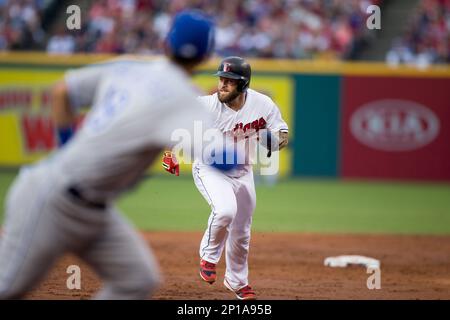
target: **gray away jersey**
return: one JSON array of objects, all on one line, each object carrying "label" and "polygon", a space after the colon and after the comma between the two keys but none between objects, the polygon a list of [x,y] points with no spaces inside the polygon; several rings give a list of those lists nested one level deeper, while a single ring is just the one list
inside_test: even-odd
[{"label": "gray away jersey", "polygon": [[204,129],[212,126],[211,114],[195,99],[198,95],[186,74],[167,60],[152,62],[118,62],[96,65],[68,72],[65,79],[69,89],[69,98],[74,108],[93,105],[78,133],[60,150],[52,157],[40,165],[49,165],[51,171],[69,184],[75,184],[88,193],[91,199],[109,200],[136,184],[147,168],[165,147],[171,147],[175,142],[170,139],[175,129],[184,129],[193,134],[194,121],[202,121]]}]

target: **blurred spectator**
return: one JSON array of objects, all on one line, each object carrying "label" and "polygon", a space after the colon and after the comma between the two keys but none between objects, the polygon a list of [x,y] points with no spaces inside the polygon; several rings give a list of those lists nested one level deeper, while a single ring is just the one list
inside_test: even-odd
[{"label": "blurred spectator", "polygon": [[391,49],[386,56],[386,61],[393,65],[404,63],[417,65],[421,67],[425,67],[432,63],[450,63],[450,0],[425,0],[421,2],[411,20],[406,33],[402,39],[396,39],[393,44]]},{"label": "blurred spectator", "polygon": [[66,34],[64,28],[60,27],[56,34],[50,37],[47,46],[47,52],[51,54],[69,54],[75,52],[75,40],[73,36],[69,34]]}]

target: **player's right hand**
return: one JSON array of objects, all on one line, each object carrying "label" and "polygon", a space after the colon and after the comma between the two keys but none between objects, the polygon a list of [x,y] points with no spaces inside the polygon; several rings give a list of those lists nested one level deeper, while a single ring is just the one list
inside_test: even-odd
[{"label": "player's right hand", "polygon": [[279,134],[266,129],[261,129],[263,130],[259,130],[257,139],[261,145],[265,147],[268,150],[267,157],[270,158],[272,154],[272,152],[280,150],[279,149],[279,145],[280,143],[279,138]]},{"label": "player's right hand", "polygon": [[56,133],[57,135],[58,141],[58,145],[61,147],[65,144],[72,138],[75,133],[75,126],[66,126],[64,127],[57,127]]},{"label": "player's right hand", "polygon": [[166,171],[176,175],[177,176],[179,176],[179,164],[175,155],[170,151],[165,151],[164,154],[162,164],[163,167]]}]

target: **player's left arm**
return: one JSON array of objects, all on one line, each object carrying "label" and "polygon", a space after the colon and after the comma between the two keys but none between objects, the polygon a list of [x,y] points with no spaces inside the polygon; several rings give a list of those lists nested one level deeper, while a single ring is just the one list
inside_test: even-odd
[{"label": "player's left arm", "polygon": [[267,127],[270,131],[278,133],[279,145],[277,150],[280,150],[288,145],[288,127],[287,123],[283,119],[281,113],[277,105],[273,101],[271,105],[271,110],[268,116],[267,121]]},{"label": "player's left arm", "polygon": [[279,150],[280,150],[288,145],[288,131],[278,131],[279,135]]},{"label": "player's left arm", "polygon": [[78,110],[82,107],[91,107],[96,93],[96,90],[101,78],[105,71],[106,66],[89,66],[78,69],[72,70],[65,73],[64,78],[55,84],[51,91],[52,98],[51,109],[51,116],[56,128],[56,132],[58,136],[59,144],[63,145],[72,138],[75,132],[76,120],[78,114]]}]

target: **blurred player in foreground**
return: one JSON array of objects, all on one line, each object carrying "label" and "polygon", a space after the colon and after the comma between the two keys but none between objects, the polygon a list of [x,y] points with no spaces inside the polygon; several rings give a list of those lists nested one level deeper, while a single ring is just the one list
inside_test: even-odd
[{"label": "blurred player in foreground", "polygon": [[[234,292],[237,298],[241,300],[254,300],[257,296],[248,281],[248,258],[252,218],[256,203],[256,196],[251,161],[247,161],[245,165],[228,171],[220,171],[197,160],[192,167],[194,180],[197,188],[211,207],[212,211],[208,221],[208,225],[200,245],[200,275],[203,280],[211,284],[216,281],[216,266],[220,259],[224,248],[226,247],[226,271],[224,279],[224,286]],[[243,140],[247,143],[256,137],[268,147],[268,158],[272,150],[276,151],[286,146],[288,142],[288,126],[281,116],[279,109],[270,97],[249,88],[251,73],[250,65],[243,59],[239,57],[228,57],[222,61],[216,74],[219,78],[218,89],[217,93],[199,98],[214,115],[214,126],[227,135],[233,137],[235,141]],[[178,167],[176,163],[172,165],[173,154],[166,153],[163,163],[166,170],[172,173],[177,173]],[[250,154],[254,151],[250,142],[248,149],[247,160],[252,157]]]},{"label": "blurred player in foreground", "polygon": [[[39,282],[57,259],[66,252],[75,253],[89,264],[98,274],[104,282],[104,287],[96,294],[96,299],[147,299],[161,281],[158,265],[147,244],[121,215],[114,205],[114,200],[125,191],[135,186],[148,168],[164,147],[172,144],[171,133],[178,128],[192,130],[194,120],[202,121],[203,125],[212,124],[209,114],[199,102],[190,80],[193,69],[210,56],[213,49],[214,31],[212,22],[199,11],[187,11],[176,15],[167,39],[167,59],[153,62],[125,62],[107,63],[68,72],[63,80],[54,88],[53,115],[61,142],[69,141],[51,157],[32,166],[22,168],[7,196],[5,226],[0,245],[0,299],[21,298]],[[82,106],[92,106],[80,131],[71,137],[75,111]]]}]

